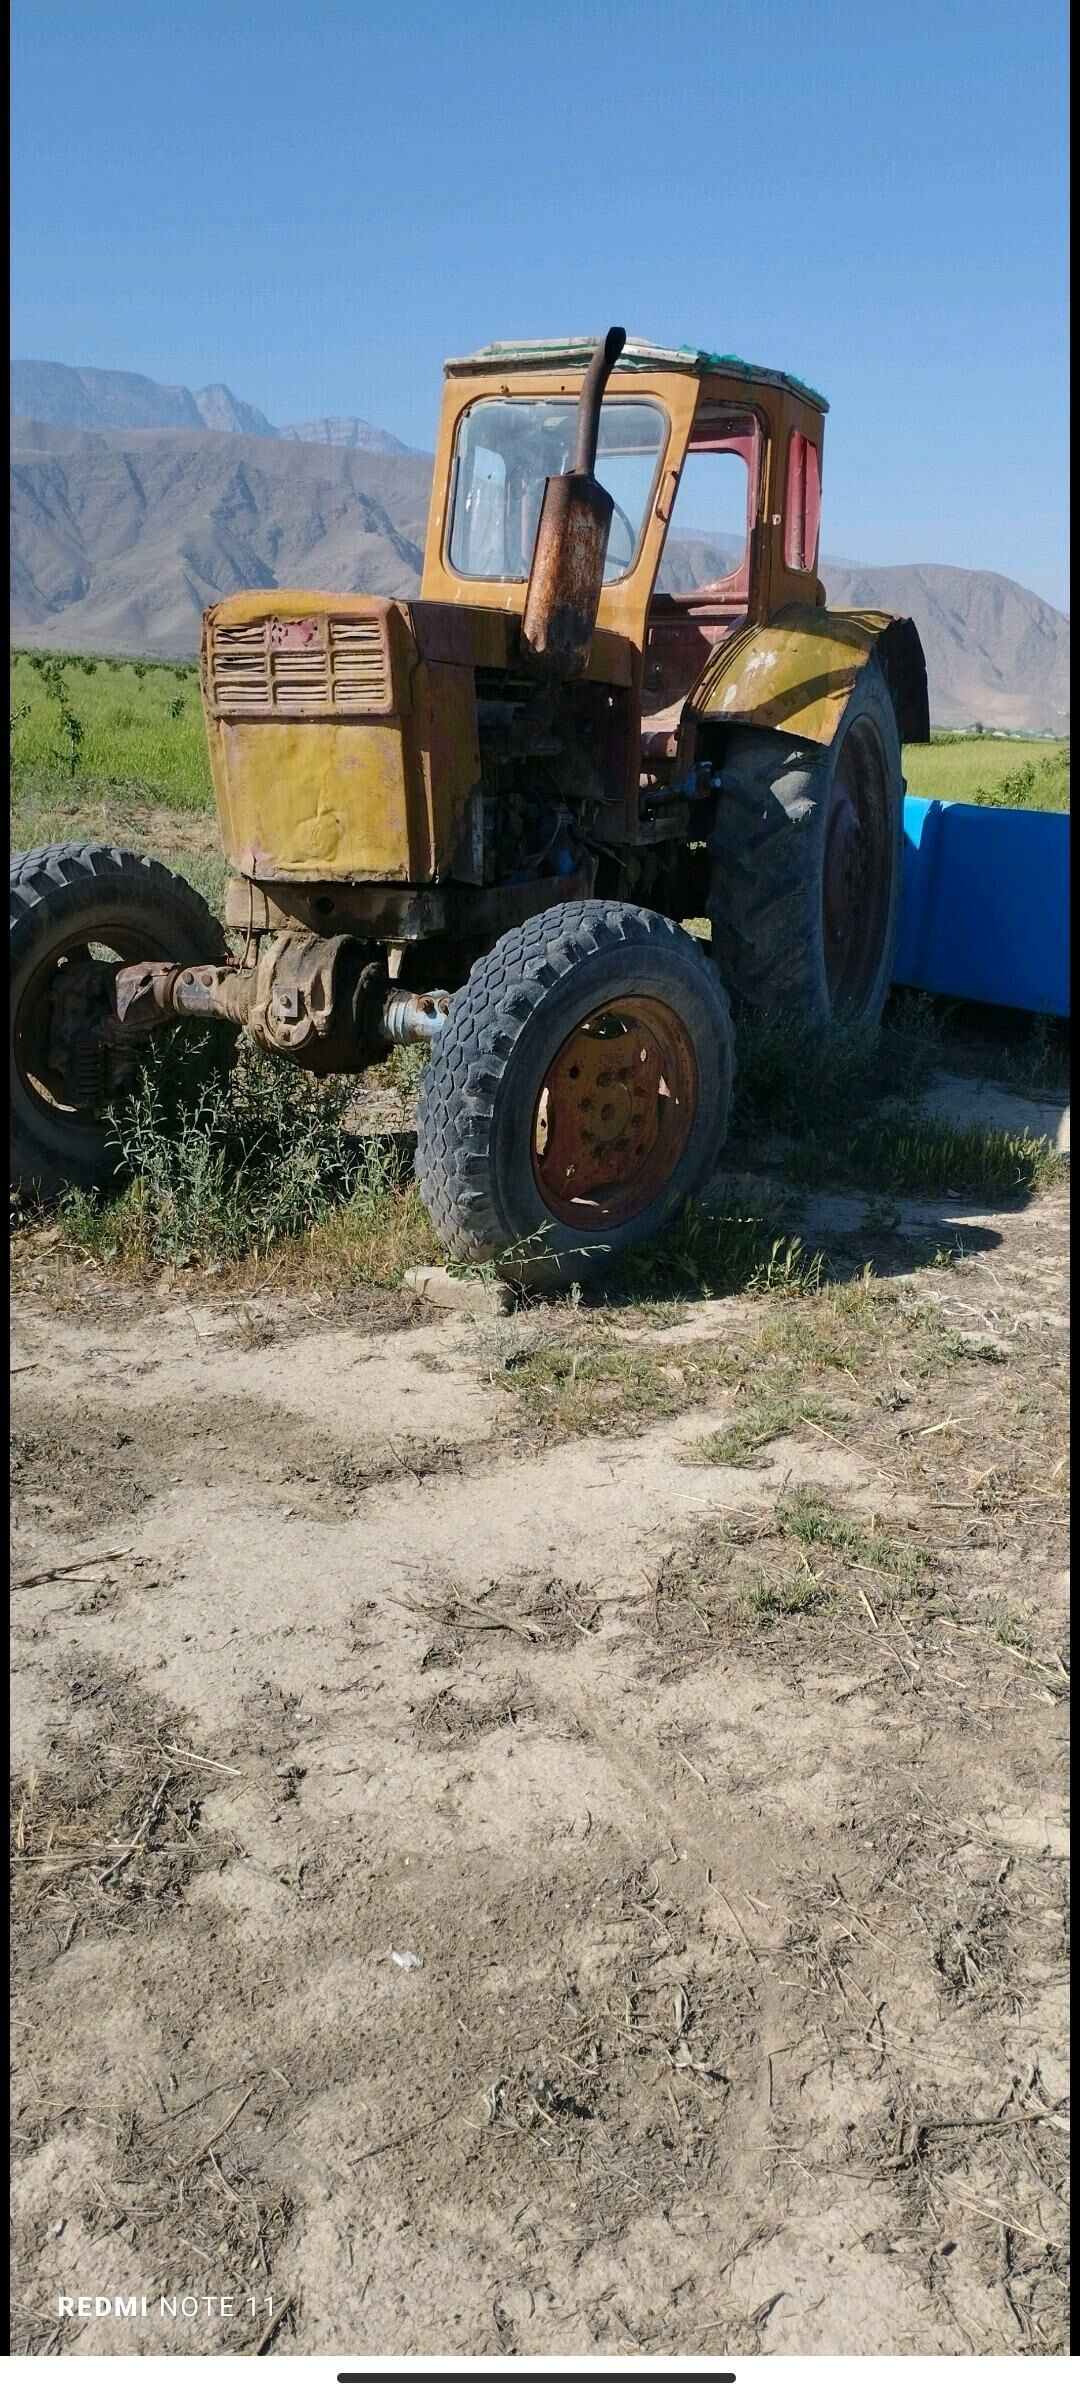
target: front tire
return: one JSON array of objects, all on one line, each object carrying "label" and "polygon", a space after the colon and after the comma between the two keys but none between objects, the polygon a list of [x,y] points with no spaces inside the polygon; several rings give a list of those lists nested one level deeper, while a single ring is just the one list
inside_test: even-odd
[{"label": "front tire", "polygon": [[790,1015],[821,1029],[838,1017],[873,1027],[880,1018],[890,984],[899,930],[903,841],[904,784],[895,709],[881,667],[873,660],[861,671],[832,744],[826,747],[755,729],[735,730],[724,752],[718,808],[710,844],[712,952],[727,987],[747,1004],[769,1015]]},{"label": "front tire", "polygon": [[420,1087],[417,1162],[421,1191],[436,1227],[456,1257],[498,1261],[505,1279],[533,1289],[587,1277],[634,1245],[651,1239],[713,1174],[726,1132],[734,1063],[730,1014],[720,978],[699,945],[668,919],[629,904],[597,901],[553,907],[508,933],[478,961],[452,1006]]},{"label": "front tire", "polygon": [[224,934],[200,895],[180,877],[159,863],[107,845],[53,845],[12,858],[10,889],[10,1182],[16,1192],[49,1200],[66,1186],[99,1187],[111,1180],[112,1150],[107,1111],[112,1092],[94,1089],[94,1055],[87,1057],[86,1087],[58,1066],[55,1053],[53,1010],[65,986],[73,991],[72,974],[91,980],[96,966],[158,958],[193,964],[221,961],[228,954]]}]

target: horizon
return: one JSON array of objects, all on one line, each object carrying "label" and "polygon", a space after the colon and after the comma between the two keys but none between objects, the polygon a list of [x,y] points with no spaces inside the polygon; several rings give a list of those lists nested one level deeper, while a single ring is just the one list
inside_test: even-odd
[{"label": "horizon", "polygon": [[[957,572],[975,575],[993,575],[1024,592],[1070,622],[1070,611],[1031,586],[1020,584],[1016,578],[1003,575],[1000,567],[957,560],[925,558],[875,559],[844,556],[822,550],[818,561],[822,572],[832,569],[854,572]],[[117,427],[84,428],[88,431],[207,433],[221,439],[255,440],[281,438],[276,426],[268,436],[255,432],[236,435],[209,427]],[[738,537],[728,526],[704,525],[680,525],[678,538],[684,542],[699,540],[738,546]],[[97,374],[113,372],[140,374],[141,370],[109,369],[90,362],[11,358],[9,365],[51,366]],[[235,392],[218,377],[199,389],[221,388],[227,390],[232,400],[259,407],[249,394]],[[329,410],[321,413],[328,418],[351,418],[371,424],[358,410]],[[406,454],[433,466],[434,451],[409,448]],[[195,393],[191,384],[181,380],[160,388]],[[33,418],[13,417],[13,421],[34,422]],[[393,427],[376,427],[380,431],[393,434]],[[320,418],[308,418],[299,422],[319,422]],[[372,451],[369,455],[394,455]]]},{"label": "horizon", "polygon": [[837,561],[949,564],[1003,575],[1066,614],[1066,14],[1059,0],[957,0],[948,12],[917,0],[898,23],[869,20],[858,0],[808,14],[796,1],[669,0],[661,38],[644,0],[520,3],[509,43],[501,0],[472,0],[451,18],[431,0],[415,0],[390,27],[369,0],[323,0],[302,22],[279,0],[268,0],[257,27],[204,13],[197,37],[157,0],[111,0],[107,13],[59,0],[46,12],[19,0],[13,10],[12,354],[67,365],[92,359],[194,391],[218,381],[279,424],[357,415],[429,453],[445,357],[525,329],[631,321],[662,342],[693,340],[790,369],[829,397],[822,538]]}]

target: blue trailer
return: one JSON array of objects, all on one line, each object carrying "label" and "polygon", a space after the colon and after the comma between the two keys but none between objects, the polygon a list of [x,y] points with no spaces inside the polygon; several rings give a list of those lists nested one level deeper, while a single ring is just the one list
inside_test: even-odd
[{"label": "blue trailer", "polygon": [[1069,1017],[1069,816],[907,796],[904,813],[904,858],[900,937],[893,982],[939,994],[1062,1018]]}]

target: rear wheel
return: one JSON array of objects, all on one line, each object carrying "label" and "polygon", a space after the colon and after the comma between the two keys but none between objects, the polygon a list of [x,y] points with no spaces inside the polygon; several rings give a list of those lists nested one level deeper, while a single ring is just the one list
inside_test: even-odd
[{"label": "rear wheel", "polygon": [[712,1174],[724,1139],[734,1070],[730,1016],[719,976],[696,942],[667,919],[630,904],[595,902],[554,907],[503,936],[458,992],[424,1075],[419,1106],[417,1162],[421,1188],[433,1220],[456,1256],[499,1260],[508,1279],[532,1287],[583,1278],[633,1244],[650,1239]]},{"label": "rear wheel", "polygon": [[733,732],[724,754],[721,794],[712,839],[711,917],[715,960],[727,984],[743,1001],[771,1014],[791,1014],[822,1027],[836,1016],[875,1025],[888,992],[899,929],[904,795],[900,745],[893,702],[880,667],[873,661],[861,672],[832,744],[828,748],[750,729]]},{"label": "rear wheel", "polygon": [[226,957],[225,936],[203,899],[184,880],[157,862],[102,845],[56,845],[12,859],[10,891],[10,1179],[15,1190],[48,1199],[66,1185],[93,1187],[109,1180],[111,1158],[108,1113],[133,1073],[136,1049],[107,1049],[94,1034],[114,967],[151,958],[206,964]]}]

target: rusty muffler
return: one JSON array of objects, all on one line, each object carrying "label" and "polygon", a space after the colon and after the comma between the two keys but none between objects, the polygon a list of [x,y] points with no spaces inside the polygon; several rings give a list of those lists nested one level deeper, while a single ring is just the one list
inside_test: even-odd
[{"label": "rusty muffler", "polygon": [[596,347],[585,376],[579,400],[573,464],[570,472],[546,480],[523,615],[521,639],[522,653],[536,672],[559,678],[577,677],[585,672],[595,630],[603,582],[603,572],[613,511],[613,499],[594,478],[600,411],[606,381],[625,344],[625,329],[614,326]]}]

